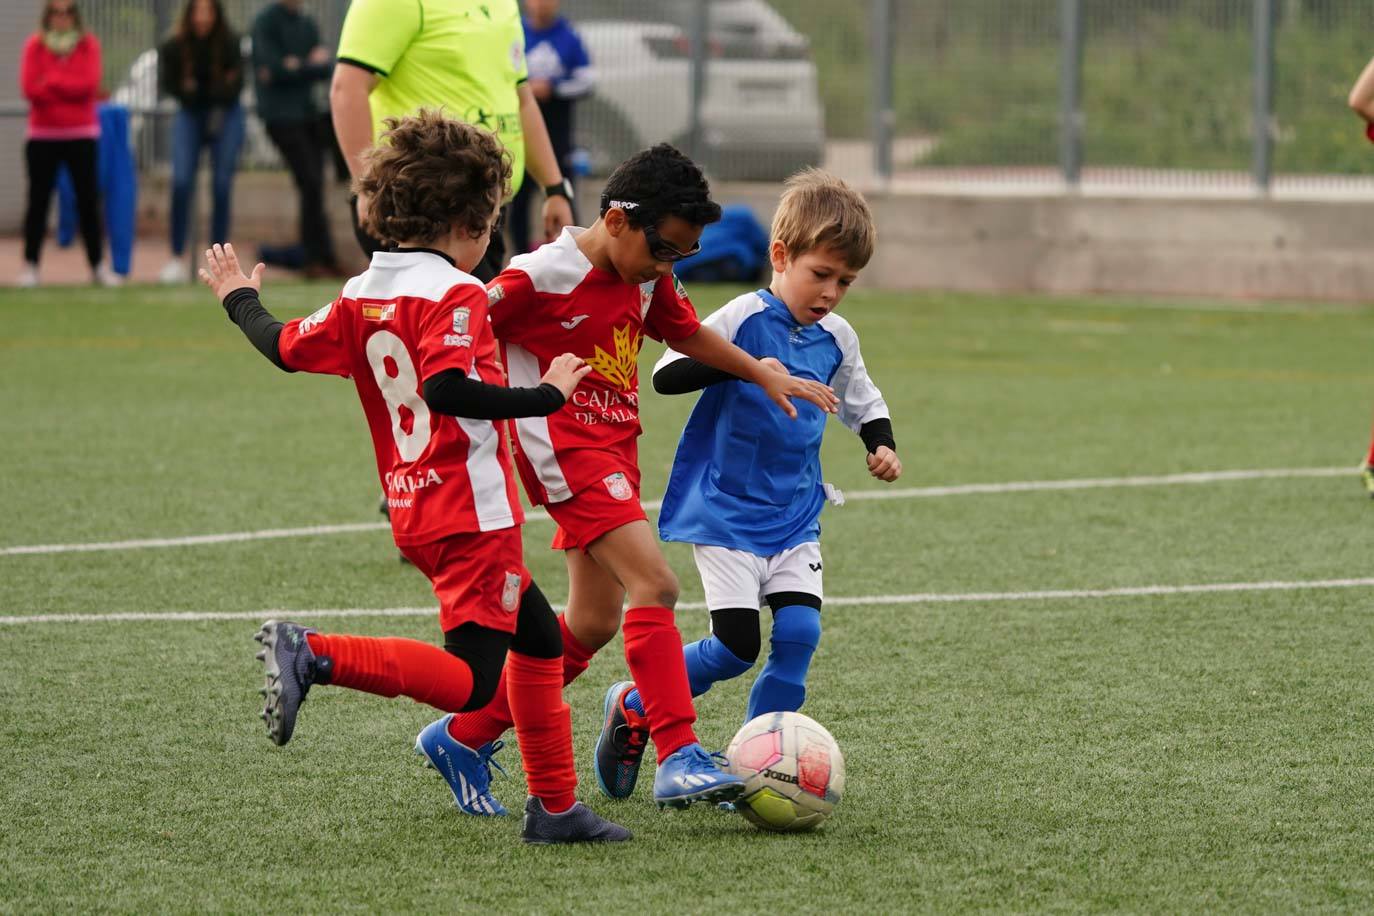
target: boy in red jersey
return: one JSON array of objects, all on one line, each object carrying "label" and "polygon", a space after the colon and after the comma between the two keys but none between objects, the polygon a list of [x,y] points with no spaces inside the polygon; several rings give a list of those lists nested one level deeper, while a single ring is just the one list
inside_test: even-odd
[{"label": "boy in red jersey", "polygon": [[[660,806],[729,800],[743,790],[740,779],[722,771],[697,741],[692,727],[695,717],[673,611],[679,587],[640,504],[637,439],[640,434],[637,361],[643,334],[671,342],[674,349],[764,388],[779,408],[795,418],[791,397],[801,397],[831,412],[837,400],[826,385],[777,373],[701,324],[672,272],[673,263],[697,251],[703,227],[721,216],[700,170],[676,149],[662,143],[627,160],[607,179],[598,221],[587,230],[566,229],[559,239],[517,259],[488,286],[491,319],[511,385],[532,384],[556,354],[568,349],[581,355],[595,370],[560,411],[514,422],[517,466],[533,504],[544,506],[558,526],[552,547],[565,551],[571,588],[563,626],[565,683],[585,670],[592,654],[616,635],[625,598],[624,635],[626,659],[644,700],[644,714],[610,703],[596,753],[598,782],[613,798],[626,796],[615,787],[632,785],[644,748],[645,728],[655,743],[659,766],[652,794]],[[487,759],[511,720],[501,688],[489,707],[457,718],[454,737]]]},{"label": "boy in red jersey", "polygon": [[263,264],[244,277],[231,245],[209,249],[201,276],[253,344],[279,368],[352,377],[371,431],[396,545],[430,579],[439,600],[445,650],[414,640],[325,634],[290,622],[268,621],[257,635],[266,669],[264,721],[277,745],[289,741],[300,704],[313,684],[334,684],[390,697],[404,695],[450,714],[421,732],[416,747],[447,778],[459,807],[472,813],[504,813],[489,796],[474,791],[447,729],[454,713],[488,704],[506,662],[509,699],[531,790],[521,837],[531,843],[625,840],[630,834],[576,802],[569,708],[562,702],[562,651],[557,619],[523,564],[519,526],[523,519],[503,438],[504,418],[545,415],[561,408],[590,369],[573,354],[560,354],[531,388],[505,388],[487,315],[487,291],[469,272],[486,248],[510,176],[510,164],[494,135],[425,110],[417,116],[391,122],[386,144],[371,151],[359,188],[369,202],[368,227],[395,245],[373,256],[369,270],[349,281],[338,298],[309,316],[282,324],[265,311],[258,297]]}]

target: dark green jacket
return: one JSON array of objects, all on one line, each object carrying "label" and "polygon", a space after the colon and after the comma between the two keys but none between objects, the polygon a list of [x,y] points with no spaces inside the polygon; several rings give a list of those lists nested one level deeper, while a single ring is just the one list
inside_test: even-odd
[{"label": "dark green jacket", "polygon": [[[293,12],[280,3],[272,2],[254,20],[252,31],[252,56],[258,115],[265,122],[309,121],[322,113],[313,98],[315,84],[331,77],[334,61],[316,65],[309,64],[307,60],[312,49],[320,45],[319,30],[312,18],[301,12]],[[287,58],[296,58],[296,67],[287,66]]]}]

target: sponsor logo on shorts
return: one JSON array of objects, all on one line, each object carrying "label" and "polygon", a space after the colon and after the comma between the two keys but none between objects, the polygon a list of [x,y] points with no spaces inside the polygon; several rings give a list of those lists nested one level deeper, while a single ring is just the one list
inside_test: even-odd
[{"label": "sponsor logo on shorts", "polygon": [[625,501],[630,500],[633,496],[633,491],[630,483],[623,472],[616,472],[602,479],[611,496],[616,500]]},{"label": "sponsor logo on shorts", "polygon": [[466,335],[469,329],[470,315],[470,309],[466,307],[454,308],[452,320],[452,326],[454,334],[461,335]]},{"label": "sponsor logo on shorts", "polygon": [[808,562],[808,565],[811,571],[816,572],[822,572],[822,563],[820,562],[812,563]]},{"label": "sponsor logo on shorts", "polygon": [[520,598],[520,587],[522,583],[522,577],[519,573],[507,571],[505,575],[505,582],[502,593],[501,600],[502,607],[506,612],[513,613],[517,610]]}]

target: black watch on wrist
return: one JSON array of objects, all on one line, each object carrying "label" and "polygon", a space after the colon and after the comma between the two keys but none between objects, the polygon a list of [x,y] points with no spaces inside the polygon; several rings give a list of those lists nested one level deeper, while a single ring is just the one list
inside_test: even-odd
[{"label": "black watch on wrist", "polygon": [[574,199],[574,190],[571,181],[564,177],[560,182],[543,188],[546,198],[559,197],[564,197],[570,201]]}]

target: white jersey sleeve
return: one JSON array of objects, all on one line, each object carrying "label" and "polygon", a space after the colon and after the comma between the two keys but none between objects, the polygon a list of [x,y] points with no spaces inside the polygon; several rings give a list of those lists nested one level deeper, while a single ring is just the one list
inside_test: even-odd
[{"label": "white jersey sleeve", "polygon": [[871,420],[890,417],[890,412],[881,392],[869,376],[861,354],[857,334],[846,320],[832,313],[821,320],[822,326],[831,333],[841,351],[841,362],[831,382],[836,395],[839,399],[838,416],[845,426],[857,434],[863,425]]},{"label": "white jersey sleeve", "polygon": [[[766,308],[768,304],[753,291],[737,297],[701,321],[702,325],[710,328],[732,343],[739,329],[746,319]],[[673,362],[687,357],[669,347],[654,366],[654,373]]]}]

